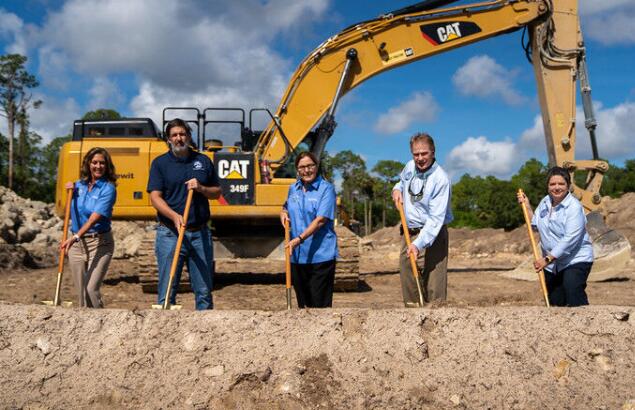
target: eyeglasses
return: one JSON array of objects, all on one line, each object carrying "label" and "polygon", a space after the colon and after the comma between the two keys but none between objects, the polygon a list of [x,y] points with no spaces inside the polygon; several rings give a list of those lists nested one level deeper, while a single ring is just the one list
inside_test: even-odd
[{"label": "eyeglasses", "polygon": [[309,165],[301,166],[297,167],[297,170],[300,171],[307,171],[312,170],[316,168],[316,164],[311,164]]}]

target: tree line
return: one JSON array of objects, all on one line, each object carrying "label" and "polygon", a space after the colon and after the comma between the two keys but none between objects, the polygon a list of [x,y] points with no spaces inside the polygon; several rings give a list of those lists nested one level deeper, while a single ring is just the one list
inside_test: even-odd
[{"label": "tree line", "polygon": [[[502,180],[492,176],[481,177],[464,174],[452,187],[451,205],[454,218],[453,227],[514,229],[524,223],[523,215],[516,200],[516,192],[520,187],[526,193],[532,204],[537,205],[546,194],[546,177],[549,167],[536,159],[530,159],[508,180]],[[381,160],[369,171],[362,157],[350,151],[342,151],[333,156],[325,155],[322,161],[327,164],[322,171],[328,177],[338,173],[342,180],[340,195],[341,205],[346,214],[345,218],[355,219],[362,225],[361,234],[386,226],[393,226],[399,222],[399,215],[391,199],[391,192],[405,164],[391,160]],[[626,160],[623,168],[612,163],[604,178],[600,193],[604,196],[618,197],[627,192],[635,192],[635,159]],[[580,186],[584,186],[585,174],[579,173],[576,177],[576,183]]]},{"label": "tree line", "polygon": [[[0,55],[0,116],[5,117],[8,132],[6,136],[0,133],[0,181],[23,197],[46,202],[54,202],[58,158],[61,146],[72,138],[70,134],[56,137],[46,144],[40,135],[30,129],[30,113],[41,106],[42,102],[33,98],[31,91],[39,85],[37,79],[25,69],[27,58],[18,54]],[[536,159],[529,159],[509,181],[490,176],[485,177],[464,175],[452,186],[452,208],[455,219],[452,225],[456,227],[513,229],[523,223],[523,218],[515,199],[516,190],[522,187],[534,205],[546,194],[546,178],[547,166]],[[363,157],[347,149],[334,155],[323,154],[321,169],[326,178],[332,180],[335,175],[342,181],[340,192],[340,216],[349,222],[363,227],[360,233],[369,233],[377,228],[396,225],[399,221],[399,216],[392,202],[391,195],[392,188],[397,181],[404,164],[393,160],[379,160],[369,171]],[[626,192],[635,192],[635,159],[625,161],[624,167],[611,165],[604,178],[600,194],[617,197]],[[83,119],[115,119],[121,117],[115,110],[100,109],[84,114]]]}]

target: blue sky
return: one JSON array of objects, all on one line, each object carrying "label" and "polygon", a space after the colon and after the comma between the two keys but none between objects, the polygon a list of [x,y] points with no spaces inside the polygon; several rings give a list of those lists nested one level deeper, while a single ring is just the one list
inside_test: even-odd
[{"label": "blue sky", "polygon": [[[159,118],[164,105],[265,107],[275,109],[293,70],[305,55],[331,35],[352,24],[408,5],[416,1],[270,0],[199,1],[145,0],[11,0],[0,3],[0,48],[3,53],[18,52],[29,56],[28,68],[42,83],[34,92],[45,104],[32,114],[32,128],[47,139],[68,133],[73,121],[87,111],[101,107],[113,108],[125,115]],[[408,137],[418,131],[428,131],[437,140],[437,158],[455,179],[463,173],[509,177],[531,156],[547,161],[532,66],[527,63],[516,32],[417,62],[374,77],[343,98],[336,116],[339,126],[326,148],[331,153],[349,149],[365,157],[369,168],[380,159],[408,160]],[[607,2],[580,0],[580,11],[598,123],[599,155],[619,164],[635,155],[633,120],[635,116],[635,24],[635,0],[614,0]],[[586,131],[578,126],[578,159],[591,159]]]}]

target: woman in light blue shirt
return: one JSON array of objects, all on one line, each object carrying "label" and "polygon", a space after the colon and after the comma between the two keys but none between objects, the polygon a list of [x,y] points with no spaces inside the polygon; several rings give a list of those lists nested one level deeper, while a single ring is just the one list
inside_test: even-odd
[{"label": "woman in light blue shirt", "polygon": [[518,201],[526,204],[533,225],[540,234],[543,258],[534,261],[535,271],[545,270],[545,276],[550,304],[557,306],[575,306],[588,305],[588,299],[585,291],[587,279],[593,263],[593,251],[591,242],[586,229],[586,217],[581,203],[570,193],[571,181],[569,173],[562,167],[554,167],[549,170],[547,177],[547,185],[548,195],[544,197],[533,213],[527,197],[523,194],[518,195]]},{"label": "woman in light blue shirt", "polygon": [[103,148],[95,147],[88,152],[83,159],[79,180],[74,183],[70,182],[66,184],[67,189],[74,189],[71,205],[72,237],[60,244],[60,248],[64,248],[69,258],[69,263],[78,294],[78,303],[80,307],[88,307],[99,308],[104,307],[100,292],[100,287],[105,276],[114,251],[114,242],[111,230],[111,221],[113,208],[116,198],[116,181],[115,168],[108,152]]},{"label": "woman in light blue shirt", "polygon": [[334,229],[336,197],[333,185],[317,174],[319,163],[313,153],[303,152],[297,156],[295,163],[299,181],[289,187],[288,197],[280,214],[281,221],[284,225],[286,220],[290,221],[292,238],[286,246],[292,250],[291,261],[292,281],[299,307],[332,307],[336,260],[338,252],[336,235]]}]

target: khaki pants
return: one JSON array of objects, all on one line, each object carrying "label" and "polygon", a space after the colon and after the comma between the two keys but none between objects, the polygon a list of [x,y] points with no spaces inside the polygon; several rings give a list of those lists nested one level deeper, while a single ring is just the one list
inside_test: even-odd
[{"label": "khaki pants", "polygon": [[112,232],[108,232],[92,238],[83,238],[71,247],[68,254],[69,264],[73,277],[76,289],[78,293],[78,303],[79,307],[87,307],[102,308],[103,304],[100,292],[100,287],[105,276],[114,252],[114,243]]},{"label": "khaki pants", "polygon": [[[435,300],[445,301],[447,297],[447,269],[449,242],[447,226],[445,224],[441,229],[437,237],[431,246],[418,253],[417,264],[420,273],[419,278],[423,294],[424,302],[428,303]],[[401,239],[400,266],[400,276],[404,303],[406,307],[418,305],[419,299],[416,283],[412,271],[410,263],[410,259],[407,255],[407,249],[404,235]]]}]

